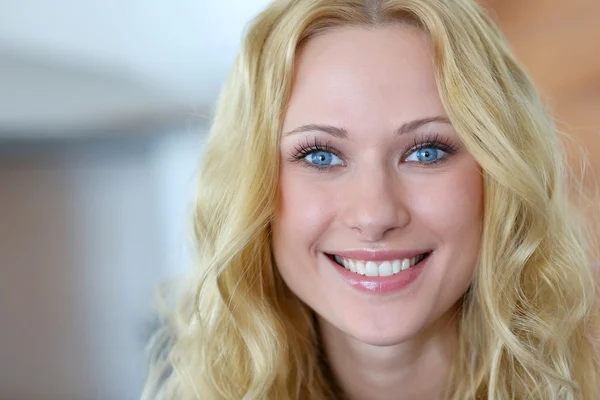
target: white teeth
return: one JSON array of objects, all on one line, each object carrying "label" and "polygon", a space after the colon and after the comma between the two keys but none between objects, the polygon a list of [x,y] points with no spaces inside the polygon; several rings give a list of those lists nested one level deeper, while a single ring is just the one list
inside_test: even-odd
[{"label": "white teeth", "polygon": [[348,261],[349,267],[347,267],[351,272],[355,272],[355,273],[357,272],[356,265],[354,262],[355,261],[350,260]]},{"label": "white teeth", "polygon": [[384,261],[379,267],[379,276],[389,276],[393,275],[392,266],[392,264],[388,261]]},{"label": "white teeth", "polygon": [[392,264],[392,272],[395,274],[401,271],[401,261],[399,260],[394,260]]},{"label": "white teeth", "polygon": [[348,259],[335,255],[333,257],[336,262],[352,272],[368,276],[390,276],[412,267],[424,259],[426,255],[422,254],[409,259],[393,260],[380,262],[370,261],[363,261]]},{"label": "white teeth", "polygon": [[372,261],[368,261],[365,265],[365,275],[368,276],[379,276],[379,271],[378,267],[376,263]]},{"label": "white teeth", "polygon": [[356,272],[361,275],[365,275],[365,266],[363,262],[361,261],[354,261],[356,268]]},{"label": "white teeth", "polygon": [[409,268],[410,266],[410,260],[408,259],[403,259],[402,262],[401,266],[401,270],[405,270]]}]

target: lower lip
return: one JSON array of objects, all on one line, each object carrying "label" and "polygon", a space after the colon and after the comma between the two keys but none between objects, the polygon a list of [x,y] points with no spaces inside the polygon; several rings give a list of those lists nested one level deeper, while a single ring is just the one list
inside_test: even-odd
[{"label": "lower lip", "polygon": [[372,293],[390,293],[402,290],[412,283],[418,278],[429,259],[432,253],[431,253],[416,265],[393,275],[384,277],[376,276],[365,276],[350,271],[338,264],[328,256],[326,256],[338,271],[346,282],[351,286],[361,291]]}]

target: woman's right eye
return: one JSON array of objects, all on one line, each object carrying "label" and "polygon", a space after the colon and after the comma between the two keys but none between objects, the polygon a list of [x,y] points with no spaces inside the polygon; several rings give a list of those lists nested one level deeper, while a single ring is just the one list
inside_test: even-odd
[{"label": "woman's right eye", "polygon": [[315,150],[303,157],[308,163],[318,167],[325,167],[343,165],[343,163],[341,159],[330,151],[319,150]]}]

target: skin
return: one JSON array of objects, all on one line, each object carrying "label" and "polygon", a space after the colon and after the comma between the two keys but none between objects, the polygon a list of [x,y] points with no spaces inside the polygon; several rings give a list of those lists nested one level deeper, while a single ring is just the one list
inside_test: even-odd
[{"label": "skin", "polygon": [[[285,117],[281,141],[280,202],[273,224],[273,250],[278,270],[289,288],[317,314],[327,357],[340,386],[351,399],[433,399],[441,397],[456,340],[456,313],[459,300],[471,283],[479,249],[482,217],[482,179],[479,166],[466,150],[449,122],[429,122],[401,135],[396,132],[406,122],[432,117],[447,117],[437,90],[430,39],[417,28],[405,25],[388,25],[376,28],[344,27],[312,38],[299,50],[294,86]],[[433,251],[417,280],[393,293],[367,293],[348,285],[327,255],[349,250],[416,250]],[[437,146],[425,144],[433,138],[453,149],[445,153],[438,147],[437,163],[424,163],[423,153]],[[347,138],[337,137],[314,128],[298,129],[311,124],[326,125],[347,130]],[[421,141],[427,149],[417,153],[413,146]],[[313,164],[324,160],[330,165],[317,170]],[[316,141],[320,146],[321,154],[312,149]]]}]

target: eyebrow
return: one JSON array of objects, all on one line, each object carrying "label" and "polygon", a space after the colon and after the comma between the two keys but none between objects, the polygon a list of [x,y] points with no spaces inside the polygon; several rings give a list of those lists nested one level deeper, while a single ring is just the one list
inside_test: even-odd
[{"label": "eyebrow", "polygon": [[[303,132],[316,131],[320,131],[341,139],[348,139],[348,132],[346,129],[329,125],[315,124],[307,124],[294,129],[284,134],[283,136],[287,136]],[[427,117],[406,122],[399,127],[395,132],[396,135],[403,135],[412,132],[420,127],[430,123],[443,123],[451,125],[450,121],[447,117],[441,116],[435,116],[433,117]]]}]

